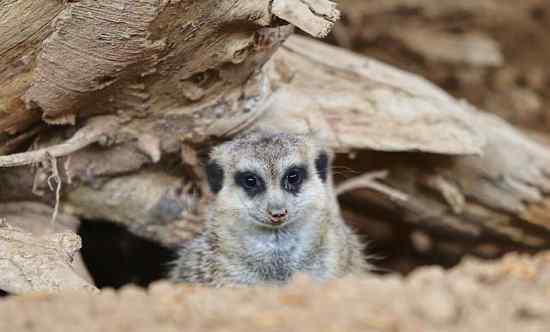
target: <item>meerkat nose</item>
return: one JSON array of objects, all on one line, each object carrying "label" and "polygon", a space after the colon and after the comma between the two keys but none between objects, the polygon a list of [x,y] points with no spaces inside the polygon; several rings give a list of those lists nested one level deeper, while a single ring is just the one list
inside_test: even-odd
[{"label": "meerkat nose", "polygon": [[272,222],[280,222],[286,220],[288,213],[287,209],[270,209],[269,212],[270,217]]}]

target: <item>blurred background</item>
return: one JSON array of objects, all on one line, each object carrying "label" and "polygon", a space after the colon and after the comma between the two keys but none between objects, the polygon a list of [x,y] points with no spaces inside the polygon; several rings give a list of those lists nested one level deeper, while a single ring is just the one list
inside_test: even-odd
[{"label": "blurred background", "polygon": [[381,0],[342,0],[338,3],[343,15],[327,42],[380,60],[420,75],[430,80],[457,98],[464,98],[482,109],[499,115],[515,125],[544,133],[550,128],[550,65],[550,1],[546,0]]}]

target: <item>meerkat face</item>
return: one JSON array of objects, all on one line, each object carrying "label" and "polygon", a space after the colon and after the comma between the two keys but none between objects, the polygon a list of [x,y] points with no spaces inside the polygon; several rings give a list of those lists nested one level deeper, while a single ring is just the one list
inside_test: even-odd
[{"label": "meerkat face", "polygon": [[219,146],[213,152],[206,168],[210,189],[217,196],[210,208],[211,212],[220,217],[223,222],[233,223],[235,227],[256,227],[276,229],[315,218],[327,206],[330,193],[329,182],[329,155],[313,138],[303,135],[275,134],[254,134]]}]

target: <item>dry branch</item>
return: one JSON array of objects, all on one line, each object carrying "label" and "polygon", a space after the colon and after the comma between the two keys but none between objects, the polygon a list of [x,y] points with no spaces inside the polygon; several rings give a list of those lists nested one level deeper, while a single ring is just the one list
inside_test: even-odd
[{"label": "dry branch", "polygon": [[114,135],[118,126],[116,117],[112,116],[100,116],[93,118],[71,138],[60,144],[29,152],[12,154],[5,156],[0,156],[0,168],[5,167],[23,166],[48,160],[48,159],[66,156],[71,154],[89,145],[105,139],[110,135]]}]

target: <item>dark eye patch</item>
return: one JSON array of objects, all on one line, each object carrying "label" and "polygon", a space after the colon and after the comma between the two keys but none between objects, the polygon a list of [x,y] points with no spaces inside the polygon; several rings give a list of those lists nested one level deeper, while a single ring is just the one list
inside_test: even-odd
[{"label": "dark eye patch", "polygon": [[284,190],[293,194],[298,194],[301,188],[303,183],[307,178],[307,169],[303,166],[293,166],[288,168],[284,174],[281,185]]},{"label": "dark eye patch", "polygon": [[221,166],[217,162],[212,160],[207,163],[206,168],[207,181],[210,189],[214,194],[218,193],[222,189],[224,177],[224,172]]},{"label": "dark eye patch", "polygon": [[328,174],[328,170],[329,160],[328,155],[325,151],[321,151],[317,158],[316,157],[315,164],[316,170],[319,176],[323,182],[326,182]]},{"label": "dark eye patch", "polygon": [[250,171],[244,171],[242,172],[237,172],[235,175],[235,180],[236,184],[243,188],[249,197],[253,197],[266,191],[266,187],[265,182],[262,177],[255,173]]}]

